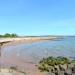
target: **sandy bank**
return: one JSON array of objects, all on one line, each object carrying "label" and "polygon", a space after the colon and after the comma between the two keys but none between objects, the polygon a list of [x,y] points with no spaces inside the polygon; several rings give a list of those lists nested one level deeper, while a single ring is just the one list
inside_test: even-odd
[{"label": "sandy bank", "polygon": [[11,41],[7,43],[3,43],[5,44],[2,46],[7,46],[20,44],[24,43],[24,44],[37,42],[44,41],[53,40],[57,38],[58,37],[29,37],[25,38],[0,38],[0,44],[2,42]]}]

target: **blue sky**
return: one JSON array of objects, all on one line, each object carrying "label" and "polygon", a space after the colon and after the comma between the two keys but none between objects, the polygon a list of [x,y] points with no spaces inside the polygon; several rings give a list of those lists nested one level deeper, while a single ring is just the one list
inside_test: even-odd
[{"label": "blue sky", "polygon": [[75,0],[0,0],[0,34],[9,33],[16,33],[20,35],[75,35]]}]

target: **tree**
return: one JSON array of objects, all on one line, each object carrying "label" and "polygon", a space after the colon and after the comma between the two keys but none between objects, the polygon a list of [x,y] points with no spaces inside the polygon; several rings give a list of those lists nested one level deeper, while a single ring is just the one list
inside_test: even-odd
[{"label": "tree", "polygon": [[8,33],[7,33],[2,36],[6,37],[8,37],[12,36]]},{"label": "tree", "polygon": [[18,35],[14,33],[11,34],[7,33],[3,35],[0,35],[1,39],[3,37],[18,37]]},{"label": "tree", "polygon": [[17,37],[18,35],[14,33],[12,35],[11,33],[11,37]]}]

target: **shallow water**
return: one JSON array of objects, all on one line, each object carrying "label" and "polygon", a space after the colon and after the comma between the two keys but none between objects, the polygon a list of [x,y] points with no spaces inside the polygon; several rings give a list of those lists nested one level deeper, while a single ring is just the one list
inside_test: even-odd
[{"label": "shallow water", "polygon": [[75,57],[75,37],[64,37],[63,39],[53,40],[46,41],[33,43],[31,44],[23,44],[15,46],[11,46],[3,48],[2,55],[3,57],[7,59],[10,58],[10,60],[12,56],[13,57],[17,59],[15,60],[23,60],[21,61],[26,60],[28,60],[25,62],[30,62],[37,63],[41,58],[49,56],[62,56],[71,57]]}]

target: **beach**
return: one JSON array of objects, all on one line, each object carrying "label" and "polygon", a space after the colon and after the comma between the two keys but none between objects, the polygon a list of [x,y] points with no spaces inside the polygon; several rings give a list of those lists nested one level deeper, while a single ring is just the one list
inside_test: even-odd
[{"label": "beach", "polygon": [[[1,42],[5,42],[3,45],[3,46],[18,45],[18,44],[27,44],[27,43],[34,43],[34,42],[47,41],[47,40],[54,40],[54,39],[57,39],[57,37],[24,37],[24,38],[0,38],[0,44]],[[6,42],[7,42],[7,43]]]},{"label": "beach", "polygon": [[51,38],[51,40],[46,38],[41,38],[43,39],[39,38],[3,38],[1,39],[1,43],[3,43],[2,50],[2,57],[0,58],[1,60],[0,64],[3,66],[8,66],[6,67],[10,66],[14,66],[13,65],[17,67],[19,69],[17,70],[21,70],[27,73],[25,74],[27,75],[50,75],[50,72],[49,74],[46,72],[40,72],[40,69],[39,71],[37,66],[36,66],[39,60],[43,58],[43,57],[54,56],[63,56],[67,57],[69,56],[74,57],[75,55],[75,40],[74,42],[75,37],[64,37],[64,39],[58,40],[54,40],[57,38]]},{"label": "beach", "polygon": [[[24,71],[25,69],[26,75],[44,75],[47,73],[41,73],[35,65],[37,64],[35,64],[30,62],[31,58],[29,57],[25,58],[25,60],[20,59],[19,55],[18,57],[15,56],[14,49],[13,51],[13,55],[8,58],[4,55],[4,56],[1,57],[1,59],[2,63],[0,64],[7,65],[13,65],[11,64],[18,66],[18,67],[21,71],[23,67]],[[46,41],[56,39],[56,37],[44,38],[34,38],[28,37],[30,38],[2,38],[0,39],[0,43],[3,43],[2,48],[10,46],[14,46],[22,44],[27,44],[30,43],[28,44],[32,43],[30,44],[37,42]]]}]

